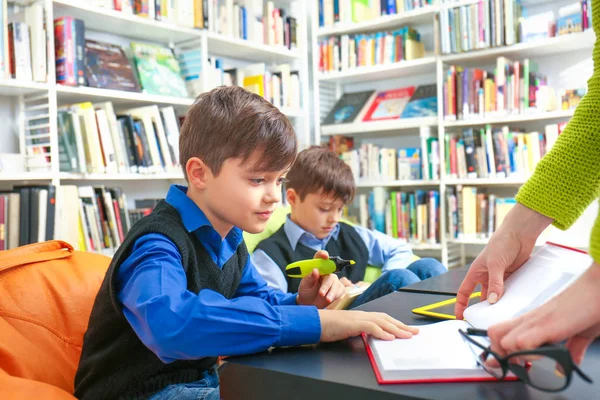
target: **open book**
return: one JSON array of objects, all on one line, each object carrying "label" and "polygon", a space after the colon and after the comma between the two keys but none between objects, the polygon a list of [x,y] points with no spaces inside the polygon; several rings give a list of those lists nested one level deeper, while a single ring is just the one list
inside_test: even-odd
[{"label": "open book", "polygon": [[[467,308],[464,321],[449,321],[419,326],[420,333],[409,339],[398,339],[391,341],[378,340],[371,337],[363,337],[377,379],[380,384],[389,383],[441,382],[460,381],[495,380],[492,376],[478,366],[471,348],[463,339],[457,330],[472,327],[486,330],[492,325],[521,315],[541,305],[561,292],[578,278],[592,263],[591,257],[583,252],[547,242],[518,270],[505,281],[505,294],[495,305],[484,300]],[[489,346],[486,338],[479,337],[475,339],[484,345]]]}]

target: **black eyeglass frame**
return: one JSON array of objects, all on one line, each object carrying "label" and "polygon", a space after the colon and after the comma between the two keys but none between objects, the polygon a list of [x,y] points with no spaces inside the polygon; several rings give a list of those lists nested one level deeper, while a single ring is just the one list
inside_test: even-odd
[{"label": "black eyeglass frame", "polygon": [[[569,352],[564,346],[551,344],[544,345],[536,349],[516,352],[502,357],[491,349],[491,346],[486,347],[469,336],[488,336],[486,330],[467,328],[466,332],[460,328],[459,331],[463,339],[483,350],[485,356],[492,355],[499,362],[502,373],[501,377],[496,376],[488,371],[483,365],[481,361],[477,358],[477,363],[491,375],[501,380],[505,378],[509,370],[522,381],[527,384],[539,390],[546,392],[559,392],[567,388],[570,384],[572,380],[572,374],[574,370],[583,380],[589,383],[593,383],[592,379],[583,372],[573,361]],[[511,358],[520,356],[542,356],[550,358],[557,362],[560,366],[566,378],[564,386],[556,389],[550,389],[538,386],[531,382],[526,368],[518,364],[511,363],[507,361]]]}]

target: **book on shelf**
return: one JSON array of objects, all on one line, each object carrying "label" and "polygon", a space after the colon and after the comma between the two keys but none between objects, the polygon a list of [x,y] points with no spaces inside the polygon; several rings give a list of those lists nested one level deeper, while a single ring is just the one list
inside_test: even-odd
[{"label": "book on shelf", "polygon": [[320,0],[318,3],[318,19],[320,27],[331,27],[340,25],[344,26],[369,20],[382,16],[400,14],[427,6],[433,4],[432,0],[401,1],[391,0],[393,1],[346,0]]},{"label": "book on shelf", "polygon": [[416,244],[434,244],[439,243],[440,237],[439,223],[440,211],[440,199],[438,190],[417,190],[413,192],[395,191],[386,192],[382,187],[376,187],[368,195],[360,194],[358,201],[359,222],[366,228],[376,230],[398,239],[403,239],[409,243]]},{"label": "book on shelf", "polygon": [[379,182],[383,183],[391,181],[406,180],[438,180],[440,175],[440,152],[438,139],[430,136],[423,138],[421,148],[385,148],[369,143],[363,143],[359,148],[352,148],[355,142],[333,135],[330,139],[330,149],[341,154],[341,158],[351,168],[356,183],[366,182],[375,183]]},{"label": "book on shelf", "polygon": [[545,126],[544,131],[521,132],[506,126],[499,128],[493,128],[489,125],[479,129],[467,128],[460,132],[450,132],[445,134],[445,151],[447,155],[445,168],[447,176],[453,179],[502,178],[517,177],[526,178],[532,174],[541,158],[550,151],[565,125],[561,124],[550,124]]},{"label": "book on shelf", "polygon": [[59,145],[59,167],[61,172],[102,173],[145,173],[175,172],[179,163],[179,123],[173,107],[148,106],[131,109],[122,109],[116,112],[111,101],[100,103],[82,103],[60,108],[57,116]]},{"label": "book on shelf", "polygon": [[181,72],[179,64],[172,50],[166,47],[142,43],[132,42],[131,45],[134,60],[140,83],[144,93],[178,97],[187,97],[188,93]]},{"label": "book on shelf", "polygon": [[490,193],[483,189],[478,189],[474,187],[458,185],[459,186],[447,188],[447,230],[450,239],[471,240],[488,239],[501,224],[508,213],[516,203],[515,198],[500,197]]},{"label": "book on shelf", "polygon": [[409,87],[401,88],[378,92],[365,114],[363,121],[367,122],[394,119],[399,119],[401,116],[404,109],[410,100],[415,90],[414,85]]},{"label": "book on shelf", "polygon": [[124,51],[120,46],[108,43],[104,43],[88,39],[85,43],[85,55],[86,59],[85,74],[88,86],[97,88],[138,92],[140,91],[140,86],[135,72]]},{"label": "book on shelf", "polygon": [[319,40],[319,72],[324,73],[339,71],[348,71],[360,67],[391,64],[407,60],[412,60],[424,57],[425,51],[419,32],[410,27],[404,27],[394,31],[384,31],[373,33],[334,36]]},{"label": "book on shelf", "polygon": [[369,103],[375,93],[374,89],[368,91],[344,93],[338,100],[324,120],[322,125],[340,124],[347,123],[352,123],[361,119],[357,118]]},{"label": "book on shelf", "polygon": [[[442,54],[458,53],[530,42],[542,39],[583,31],[591,27],[590,0],[584,0],[576,1],[559,8],[557,14],[550,10],[531,12],[524,8],[521,1],[511,1],[483,0],[476,3],[457,6],[441,7],[440,12],[440,29],[442,33],[440,41]],[[452,5],[451,1],[445,3]]]},{"label": "book on shelf", "polygon": [[[491,326],[523,314],[543,304],[563,291],[585,272],[592,262],[591,257],[584,252],[549,243],[543,246],[520,268],[506,279],[503,296],[497,303],[491,304],[485,300],[469,306],[464,314],[465,320],[454,320],[418,326],[420,332],[409,339],[396,339],[388,342],[363,335],[365,345],[379,384],[496,380],[478,364],[476,356],[483,352],[480,348],[463,339],[459,331],[470,328],[487,329]],[[477,336],[472,338],[485,347],[489,346],[489,338]],[[509,375],[509,379],[516,379],[513,375]]]},{"label": "book on shelf", "polygon": [[528,58],[521,61],[514,61],[502,56],[497,58],[495,71],[489,71],[477,68],[468,68],[452,65],[447,70],[443,88],[444,98],[443,105],[445,120],[459,120],[480,119],[497,116],[541,113],[561,109],[574,109],[578,103],[577,97],[585,93],[585,89],[578,88],[558,91],[548,86],[546,77],[538,71],[538,66]]},{"label": "book on shelf", "polygon": [[429,85],[422,85],[418,86],[403,110],[400,118],[410,118],[433,117],[437,116],[437,84],[431,84]]}]

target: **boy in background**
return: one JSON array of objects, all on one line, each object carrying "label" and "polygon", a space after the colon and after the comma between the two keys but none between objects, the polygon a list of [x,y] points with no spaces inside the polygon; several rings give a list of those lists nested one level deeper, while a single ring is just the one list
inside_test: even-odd
[{"label": "boy in background", "polygon": [[[397,337],[409,337],[417,331],[384,314],[321,310],[344,292],[344,288],[335,275],[320,277],[317,270],[301,281],[297,296],[269,288],[253,264],[242,238],[242,229],[255,234],[263,230],[268,219],[280,200],[281,184],[297,152],[296,135],[289,121],[279,110],[262,98],[238,87],[220,87],[199,96],[188,112],[180,134],[180,159],[188,187],[173,185],[151,214],[135,224],[113,258],[93,306],[75,381],[75,396],[80,399],[219,399],[217,357],[261,352],[272,346],[287,346],[339,340],[365,332],[379,338],[390,340]],[[326,257],[324,252],[316,256]]]},{"label": "boy in background", "polygon": [[413,254],[408,244],[376,231],[339,222],[343,208],[354,198],[355,186],[352,170],[335,154],[322,147],[314,146],[301,152],[287,175],[286,192],[291,211],[282,227],[270,237],[262,241],[252,255],[252,261],[269,285],[288,293],[297,293],[301,279],[286,277],[285,268],[290,263],[312,257],[315,251],[326,250],[330,255],[357,262],[353,266],[347,267],[338,274],[346,286],[361,285],[367,265],[383,268],[381,277],[354,300],[351,306],[355,307],[395,291],[400,288],[446,272],[446,268],[438,260],[427,258],[413,261]]}]

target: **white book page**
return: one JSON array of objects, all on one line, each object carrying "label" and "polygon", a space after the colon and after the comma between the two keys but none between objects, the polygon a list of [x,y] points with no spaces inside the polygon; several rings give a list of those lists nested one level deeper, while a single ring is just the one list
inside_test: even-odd
[{"label": "white book page", "polygon": [[369,343],[373,353],[382,371],[405,371],[421,369],[426,370],[439,370],[450,369],[454,370],[479,369],[472,353],[458,332],[459,328],[465,330],[470,326],[466,321],[446,321],[428,325],[418,326],[419,330],[418,334],[409,339],[397,339],[390,341],[377,340],[369,336]]},{"label": "white book page", "polygon": [[589,255],[572,250],[566,249],[550,244],[546,244],[541,248],[519,269],[505,281],[505,291],[503,296],[497,303],[493,305],[486,301],[482,301],[467,308],[464,314],[466,320],[476,328],[487,329],[492,325],[521,315],[543,304],[553,297],[561,292],[580,276],[592,264],[592,259]]}]

